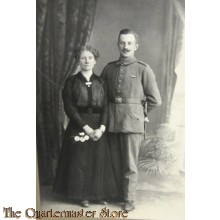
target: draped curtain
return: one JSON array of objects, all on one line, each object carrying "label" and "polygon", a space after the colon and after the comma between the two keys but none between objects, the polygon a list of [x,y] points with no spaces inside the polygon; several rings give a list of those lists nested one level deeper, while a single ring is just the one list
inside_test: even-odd
[{"label": "draped curtain", "polygon": [[64,115],[61,93],[65,80],[69,75],[73,74],[77,66],[74,57],[74,48],[87,43],[90,37],[93,25],[96,7],[96,0],[37,0],[36,20],[37,22],[36,29],[37,27],[36,46],[37,52],[36,56],[37,72],[36,79],[37,105],[37,145],[39,172],[39,176],[41,184],[51,184],[54,177],[61,145],[62,143]]},{"label": "draped curtain", "polygon": [[165,38],[166,45],[165,46],[165,52],[164,73],[162,77],[161,81],[163,81],[161,90],[161,94],[163,102],[161,109],[161,114],[160,123],[169,123],[170,119],[171,109],[173,97],[174,92],[177,79],[177,75],[175,69],[179,54],[181,49],[182,42],[183,36],[182,38],[184,26],[184,0],[168,0],[167,8],[166,24],[165,22],[166,27]]}]

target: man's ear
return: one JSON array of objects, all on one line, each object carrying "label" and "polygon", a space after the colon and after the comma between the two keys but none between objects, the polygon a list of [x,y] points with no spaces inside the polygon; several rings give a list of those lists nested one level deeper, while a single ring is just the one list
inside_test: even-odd
[{"label": "man's ear", "polygon": [[136,44],[135,52],[138,48],[139,46],[139,44]]}]

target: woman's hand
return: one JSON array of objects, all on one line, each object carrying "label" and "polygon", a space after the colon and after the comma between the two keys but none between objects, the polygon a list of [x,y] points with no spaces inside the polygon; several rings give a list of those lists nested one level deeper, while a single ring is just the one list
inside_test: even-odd
[{"label": "woman's hand", "polygon": [[84,132],[88,135],[90,136],[93,132],[94,131],[90,126],[86,125],[83,127]]},{"label": "woman's hand", "polygon": [[98,141],[101,137],[103,133],[100,129],[96,129],[90,134],[90,138],[94,141]]}]

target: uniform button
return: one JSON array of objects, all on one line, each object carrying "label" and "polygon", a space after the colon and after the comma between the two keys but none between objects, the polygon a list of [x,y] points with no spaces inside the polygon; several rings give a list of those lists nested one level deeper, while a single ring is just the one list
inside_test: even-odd
[{"label": "uniform button", "polygon": [[121,85],[118,85],[118,87],[121,87]]},{"label": "uniform button", "polygon": [[121,79],[119,79],[119,82],[121,82]]}]

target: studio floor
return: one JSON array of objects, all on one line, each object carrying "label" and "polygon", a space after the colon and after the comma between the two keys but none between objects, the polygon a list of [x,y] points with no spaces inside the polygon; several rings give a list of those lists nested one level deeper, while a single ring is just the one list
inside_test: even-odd
[{"label": "studio floor", "polygon": [[[147,176],[145,173],[139,172],[139,177],[137,190],[137,194],[136,209],[128,213],[128,217],[125,219],[134,219],[157,220],[184,220],[184,179],[184,175],[182,174],[162,177],[160,176]],[[40,200],[41,210],[49,210],[51,209],[56,211],[71,210],[77,211],[82,210],[82,207],[77,204],[73,204],[71,203],[61,196],[56,195],[51,192],[51,186],[43,186],[40,190]],[[83,208],[84,211],[96,211],[95,217],[99,219],[99,214],[102,209],[106,207],[110,211],[118,211],[122,210],[122,204],[118,203],[105,205],[95,204],[90,204],[90,208]]]}]

